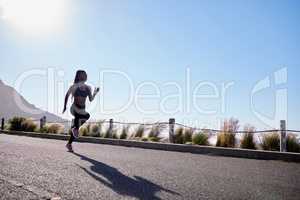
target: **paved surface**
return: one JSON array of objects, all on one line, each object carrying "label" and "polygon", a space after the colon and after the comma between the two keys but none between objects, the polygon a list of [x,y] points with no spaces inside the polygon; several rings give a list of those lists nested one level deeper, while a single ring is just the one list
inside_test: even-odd
[{"label": "paved surface", "polygon": [[40,199],[44,198],[69,199],[201,199],[299,199],[300,193],[300,164],[277,161],[269,161],[201,155],[122,147],[106,145],[82,143],[74,143],[75,153],[66,152],[64,141],[15,136],[0,134],[0,199]]}]

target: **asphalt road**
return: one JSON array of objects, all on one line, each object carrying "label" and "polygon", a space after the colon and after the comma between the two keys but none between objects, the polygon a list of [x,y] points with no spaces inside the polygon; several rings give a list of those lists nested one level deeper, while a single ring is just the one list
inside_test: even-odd
[{"label": "asphalt road", "polygon": [[300,164],[280,161],[271,161],[235,158],[172,152],[86,143],[74,143],[75,154],[66,151],[64,141],[15,136],[0,134],[0,199],[40,199],[44,198],[69,199],[178,199],[294,199],[300,200]]}]

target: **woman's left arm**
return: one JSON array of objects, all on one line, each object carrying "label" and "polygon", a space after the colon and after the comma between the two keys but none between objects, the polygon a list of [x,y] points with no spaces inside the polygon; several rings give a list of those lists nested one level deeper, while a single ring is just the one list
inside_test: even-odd
[{"label": "woman's left arm", "polygon": [[90,87],[89,88],[89,100],[92,101],[93,101],[96,95],[99,91],[99,88],[95,88],[93,93],[92,95],[92,91]]}]

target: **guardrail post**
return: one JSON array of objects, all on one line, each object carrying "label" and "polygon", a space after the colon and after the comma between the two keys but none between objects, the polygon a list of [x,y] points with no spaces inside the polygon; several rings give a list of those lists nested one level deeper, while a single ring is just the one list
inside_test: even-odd
[{"label": "guardrail post", "polygon": [[170,118],[169,121],[169,141],[170,143],[174,143],[174,130],[175,122],[175,118]]},{"label": "guardrail post", "polygon": [[45,127],[46,121],[46,116],[43,116],[40,120],[40,129],[43,129],[44,125]]},{"label": "guardrail post", "polygon": [[280,151],[282,152],[286,152],[286,122],[285,120],[281,120],[280,123]]},{"label": "guardrail post", "polygon": [[109,122],[109,137],[112,137],[113,123],[113,119],[110,119]]},{"label": "guardrail post", "polygon": [[2,118],[1,123],[1,130],[4,130],[4,124],[5,120],[6,119]]}]

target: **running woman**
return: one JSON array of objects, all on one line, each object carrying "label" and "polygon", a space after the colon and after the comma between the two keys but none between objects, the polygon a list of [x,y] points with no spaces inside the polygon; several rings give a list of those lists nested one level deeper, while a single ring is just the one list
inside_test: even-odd
[{"label": "running woman", "polygon": [[74,100],[70,110],[71,113],[74,117],[73,123],[71,129],[71,135],[68,142],[66,146],[68,150],[68,151],[73,152],[72,143],[74,139],[79,137],[79,130],[80,126],[84,124],[90,117],[90,115],[85,109],[86,98],[88,97],[90,101],[93,101],[96,95],[99,91],[99,88],[95,88],[93,94],[92,93],[91,87],[86,84],[87,78],[87,74],[86,72],[82,70],[78,70],[75,76],[74,83],[69,89],[65,96],[64,106],[63,110],[63,114],[66,110],[66,108],[69,96],[72,95]]}]

